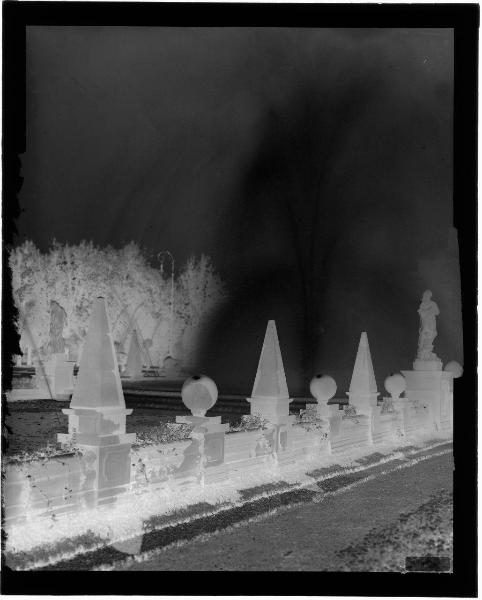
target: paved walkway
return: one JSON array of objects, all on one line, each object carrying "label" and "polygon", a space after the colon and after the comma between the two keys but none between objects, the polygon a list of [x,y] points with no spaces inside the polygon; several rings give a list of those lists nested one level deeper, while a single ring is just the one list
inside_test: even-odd
[{"label": "paved walkway", "polygon": [[414,511],[440,491],[452,491],[453,473],[452,453],[441,455],[433,456],[412,466],[397,470],[390,464],[368,471],[374,478],[351,487],[340,488],[335,495],[319,493],[314,502],[280,511],[270,516],[261,516],[254,522],[241,523],[237,527],[211,534],[203,540],[194,540],[178,547],[172,547],[161,550],[150,559],[130,566],[128,570],[167,571],[173,570],[284,571],[336,571],[340,569],[340,558],[336,557],[336,552],[360,541],[370,530],[383,528],[398,521],[401,514]]}]

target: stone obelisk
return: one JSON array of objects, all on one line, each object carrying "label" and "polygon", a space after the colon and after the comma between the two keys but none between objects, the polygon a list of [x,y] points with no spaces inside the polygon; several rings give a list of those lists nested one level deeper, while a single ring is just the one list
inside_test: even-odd
[{"label": "stone obelisk", "polygon": [[271,319],[268,323],[251,397],[247,399],[251,406],[251,414],[259,416],[269,422],[270,433],[267,433],[274,452],[278,454],[289,448],[291,443],[290,432],[295,416],[289,414],[289,404],[292,400],[289,395],[275,322]]},{"label": "stone obelisk", "polygon": [[289,395],[275,322],[271,319],[268,323],[251,397],[247,399],[251,406],[251,413],[261,415],[271,422],[275,422],[280,418],[289,415],[289,404],[292,400]]},{"label": "stone obelisk", "polygon": [[69,417],[68,434],[58,434],[58,441],[79,448],[83,451],[83,458],[88,466],[93,489],[97,490],[96,501],[106,500],[130,484],[130,449],[137,436],[133,433],[126,434],[126,416],[132,413],[132,409],[126,409],[112,336],[104,298],[98,297],[94,303],[80,362],[77,381],[69,408],[62,411]]},{"label": "stone obelisk", "polygon": [[371,407],[376,406],[378,393],[370,351],[367,333],[362,331],[360,339],[354,367],[349,390],[347,394],[349,398],[349,403],[356,408],[357,413],[362,414],[369,414]]}]

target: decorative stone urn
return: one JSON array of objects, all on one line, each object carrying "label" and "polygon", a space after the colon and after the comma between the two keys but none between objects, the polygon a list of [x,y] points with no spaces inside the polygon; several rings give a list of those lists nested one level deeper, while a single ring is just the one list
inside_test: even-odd
[{"label": "decorative stone urn", "polygon": [[334,436],[336,437],[339,429],[340,419],[338,412],[338,403],[330,406],[328,403],[330,399],[334,397],[337,387],[335,380],[331,376],[318,374],[310,381],[310,392],[317,402],[316,409],[317,418],[320,422],[325,441],[325,448],[328,452],[332,452],[331,442]]},{"label": "decorative stone urn", "polygon": [[331,376],[319,374],[310,381],[310,392],[317,401],[317,412],[320,418],[325,418],[329,417],[330,411],[328,404],[329,400],[334,397],[337,389],[337,385],[335,381]]},{"label": "decorative stone urn", "polygon": [[184,405],[190,410],[192,415],[196,417],[204,417],[207,411],[215,405],[218,397],[218,390],[214,381],[205,375],[194,375],[186,380],[182,387],[181,394]]},{"label": "decorative stone urn", "polygon": [[405,392],[407,385],[405,378],[399,373],[393,373],[385,379],[384,384],[385,389],[390,395],[390,397],[384,397],[380,413],[383,414],[395,411],[399,413],[401,421],[399,427],[401,433],[403,430],[403,413],[406,403],[405,399],[399,397]]},{"label": "decorative stone urn", "polygon": [[406,387],[406,381],[402,374],[396,373],[398,374],[392,374],[385,379],[384,386],[387,391],[390,395],[392,399],[397,400],[399,399],[401,394],[405,391]]},{"label": "decorative stone urn", "polygon": [[182,386],[181,394],[183,403],[192,413],[188,416],[176,416],[176,422],[190,424],[194,426],[192,433],[192,444],[184,451],[184,460],[177,475],[182,477],[187,469],[192,470],[192,466],[195,465],[196,475],[201,482],[205,484],[205,468],[218,465],[224,462],[224,447],[225,433],[230,424],[221,424],[221,416],[209,417],[205,416],[208,410],[214,406],[218,397],[218,390],[214,381],[207,376],[199,374],[188,378]]},{"label": "decorative stone urn", "polygon": [[462,376],[463,372],[463,367],[456,361],[451,361],[445,365],[444,370],[445,371],[453,374],[453,378],[459,378]]}]

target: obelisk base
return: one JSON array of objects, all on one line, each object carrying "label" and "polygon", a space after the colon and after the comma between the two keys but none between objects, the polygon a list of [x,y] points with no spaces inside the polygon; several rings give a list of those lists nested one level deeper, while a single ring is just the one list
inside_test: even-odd
[{"label": "obelisk base", "polygon": [[362,415],[371,415],[372,408],[377,406],[377,398],[379,394],[378,392],[347,392],[349,399],[349,405],[353,406],[356,410],[356,413]]},{"label": "obelisk base", "polygon": [[285,422],[283,418],[289,416],[289,405],[293,398],[283,398],[257,397],[246,398],[251,406],[251,414],[259,416],[274,424],[281,422]]}]

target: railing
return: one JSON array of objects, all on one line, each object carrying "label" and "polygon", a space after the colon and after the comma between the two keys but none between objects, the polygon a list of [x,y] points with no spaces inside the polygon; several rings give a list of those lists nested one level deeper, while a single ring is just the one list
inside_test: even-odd
[{"label": "railing", "polygon": [[[227,425],[221,425],[221,417],[179,417],[177,421],[190,423],[193,427],[191,438],[173,443],[130,450],[127,460],[130,465],[130,475],[123,479],[119,474],[116,461],[109,463],[109,452],[117,453],[116,445],[88,453],[82,452],[54,460],[40,461],[22,465],[7,465],[4,487],[5,522],[20,520],[26,516],[55,514],[93,508],[101,497],[103,503],[116,500],[120,494],[136,493],[147,487],[163,487],[167,489],[208,485],[264,468],[282,468],[286,465],[298,463],[301,467],[306,460],[365,448],[367,453],[372,452],[377,445],[391,443],[400,445],[410,444],[413,436],[423,433],[448,438],[452,435],[451,398],[422,403],[404,398],[389,399],[385,398],[381,405],[373,406],[367,414],[339,409],[336,404],[314,405],[304,412],[302,421],[274,423],[262,418],[257,429],[226,434]],[[103,485],[96,487],[92,482],[98,481],[98,469],[103,469]],[[212,407],[211,412],[218,412]]]}]

